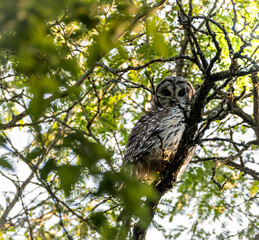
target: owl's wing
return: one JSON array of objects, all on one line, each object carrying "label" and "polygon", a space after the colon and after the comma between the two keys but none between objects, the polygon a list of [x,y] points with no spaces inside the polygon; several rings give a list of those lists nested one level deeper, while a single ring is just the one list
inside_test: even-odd
[{"label": "owl's wing", "polygon": [[164,127],[162,119],[167,114],[167,110],[165,109],[159,108],[161,109],[156,109],[146,113],[145,115],[141,117],[133,129],[128,139],[128,141],[126,147],[126,151],[124,157],[124,161],[127,162],[133,162],[147,152],[149,152],[152,148],[157,142],[156,138],[159,133],[164,130]]}]

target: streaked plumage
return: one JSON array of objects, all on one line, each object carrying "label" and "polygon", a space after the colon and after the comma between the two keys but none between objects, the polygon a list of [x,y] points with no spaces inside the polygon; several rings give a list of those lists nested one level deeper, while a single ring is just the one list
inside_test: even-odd
[{"label": "streaked plumage", "polygon": [[[131,174],[136,176],[141,179],[146,179],[153,178],[152,175],[163,170],[165,161],[167,161],[175,154],[183,133],[186,126],[185,121],[185,116],[188,116],[189,112],[190,101],[194,93],[194,90],[191,84],[183,78],[179,77],[167,77],[158,84],[155,95],[153,97],[151,110],[141,117],[133,129],[128,139],[126,150],[124,157],[124,162],[131,167]],[[182,167],[179,177],[183,173],[188,163]],[[195,149],[190,150],[189,159],[190,160]]]}]

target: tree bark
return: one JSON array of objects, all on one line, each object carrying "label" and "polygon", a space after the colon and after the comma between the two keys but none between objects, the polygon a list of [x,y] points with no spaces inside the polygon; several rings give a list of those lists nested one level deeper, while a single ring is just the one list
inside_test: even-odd
[{"label": "tree bark", "polygon": [[252,81],[253,85],[253,96],[254,94],[253,103],[253,114],[255,126],[254,130],[257,138],[258,143],[259,141],[259,78],[258,73],[253,73],[251,76]]}]

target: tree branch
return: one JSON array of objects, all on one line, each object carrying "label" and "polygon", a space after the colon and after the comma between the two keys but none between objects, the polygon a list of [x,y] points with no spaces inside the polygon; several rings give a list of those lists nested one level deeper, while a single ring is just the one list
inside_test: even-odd
[{"label": "tree branch", "polygon": [[257,74],[258,73],[255,73],[251,75],[251,77],[253,85],[253,113],[255,129],[255,133],[257,138],[258,143],[259,141],[259,78]]},{"label": "tree branch", "polygon": [[229,78],[245,76],[254,73],[259,72],[259,66],[258,64],[256,65],[252,65],[252,66],[248,68],[244,68],[240,69],[235,72],[233,72],[229,70],[227,70],[211,74],[210,76],[210,80],[214,82],[215,82]]},{"label": "tree branch", "polygon": [[19,188],[16,193],[14,197],[7,207],[6,208],[3,213],[0,219],[0,230],[3,227],[6,221],[6,219],[8,215],[15,205],[19,200],[21,192],[23,192],[23,191],[25,188],[31,181],[34,176],[34,172],[32,171],[30,175],[28,177]]},{"label": "tree branch", "polygon": [[129,66],[125,68],[120,69],[116,69],[109,67],[104,64],[100,62],[97,63],[97,66],[99,66],[114,74],[123,73],[125,73],[131,70],[140,70],[145,68],[152,64],[157,63],[162,63],[176,61],[182,59],[184,59],[192,61],[195,63],[196,63],[195,58],[189,57],[191,56],[180,55],[179,56],[175,56],[167,59],[164,59],[160,58],[149,61],[149,62],[142,65],[136,67],[130,66]]},{"label": "tree branch", "polygon": [[6,130],[11,128],[15,126],[17,122],[18,122],[23,119],[23,118],[27,116],[27,115],[26,111],[23,111],[23,112],[13,117],[11,121],[7,123],[3,124],[0,124],[0,130]]}]

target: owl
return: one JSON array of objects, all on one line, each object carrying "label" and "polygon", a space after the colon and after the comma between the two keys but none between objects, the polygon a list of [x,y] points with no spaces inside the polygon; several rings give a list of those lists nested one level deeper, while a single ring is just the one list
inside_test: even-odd
[{"label": "owl", "polygon": [[[195,92],[193,86],[185,79],[181,77],[165,77],[157,86],[151,102],[151,109],[146,114],[141,117],[134,127],[128,139],[126,146],[126,151],[123,159],[125,164],[130,167],[131,175],[143,180],[151,180],[156,178],[157,174],[164,169],[166,161],[169,161],[175,154],[186,125],[185,117],[188,116],[190,109],[190,102]],[[184,172],[194,152],[194,149],[190,149],[187,163],[182,167],[177,177],[179,179],[180,175]]]}]

